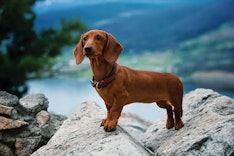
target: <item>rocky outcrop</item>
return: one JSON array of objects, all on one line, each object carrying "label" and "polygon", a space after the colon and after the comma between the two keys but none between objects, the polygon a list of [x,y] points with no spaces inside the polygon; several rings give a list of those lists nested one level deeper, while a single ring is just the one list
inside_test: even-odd
[{"label": "rocky outcrop", "polygon": [[0,91],[0,156],[15,156],[13,155],[21,156],[25,156],[29,155],[40,147],[48,142],[48,141],[62,124],[66,117],[60,115],[50,114],[46,111],[48,107],[48,99],[42,94],[31,94],[26,96],[21,99],[4,91]]},{"label": "rocky outcrop", "polygon": [[78,155],[143,155],[172,156],[176,155],[193,156],[205,156],[209,155],[230,156],[234,155],[234,100],[230,98],[221,95],[211,90],[202,89],[198,89],[185,95],[183,104],[184,108],[183,120],[186,125],[178,131],[165,128],[165,119],[161,119],[149,126],[151,124],[134,115],[122,115],[119,121],[119,125],[116,131],[109,133],[104,131],[100,124],[101,119],[105,117],[104,111],[96,104],[91,102],[87,102],[80,105],[76,111],[65,121],[61,127],[46,145],[36,151],[32,156],[59,155],[63,156]]},{"label": "rocky outcrop", "polygon": [[189,93],[184,97],[183,108],[184,108],[183,115],[183,120],[185,124],[183,128],[178,131],[171,129],[169,130],[165,128],[165,120],[160,120],[151,126],[143,136],[141,140],[144,145],[152,150],[158,156],[172,156],[176,155],[185,156],[218,156],[234,156],[234,100],[230,98],[221,95],[211,90],[198,89]]},{"label": "rocky outcrop", "polygon": [[[139,146],[132,137],[126,134],[122,128],[118,127],[116,131],[109,133],[105,132],[100,125],[101,121],[105,116],[104,110],[96,104],[92,102],[86,102],[79,105],[77,110],[67,119],[56,133],[51,139],[46,146],[44,146],[31,155],[34,156],[57,155],[65,156],[74,155],[129,155],[140,156],[149,155],[149,153],[145,150],[143,146]],[[137,117],[133,119],[128,127],[132,133],[137,135],[141,134],[145,131],[144,127],[149,123],[144,121],[140,123],[138,121],[142,119]],[[124,121],[129,120],[129,117],[135,115],[128,114],[126,118],[128,119],[121,119]],[[126,125],[126,123],[122,123],[120,120],[120,124]]]},{"label": "rocky outcrop", "polygon": [[57,155],[65,156],[74,155],[142,155],[172,156],[176,155],[193,156],[204,156],[209,155],[230,156],[234,155],[234,100],[208,89],[197,89],[184,96],[183,105],[183,119],[185,126],[178,131],[171,129],[165,129],[166,117],[153,123],[144,120],[136,115],[128,113],[123,113],[119,121],[119,125],[116,131],[109,133],[104,131],[100,125],[101,119],[105,118],[105,110],[93,102],[86,102],[78,106],[77,110],[66,119],[64,116],[52,114],[47,112],[48,100],[43,94],[31,94],[21,99],[6,92],[0,91],[0,155],[7,156],[26,156],[32,153],[32,156]]}]

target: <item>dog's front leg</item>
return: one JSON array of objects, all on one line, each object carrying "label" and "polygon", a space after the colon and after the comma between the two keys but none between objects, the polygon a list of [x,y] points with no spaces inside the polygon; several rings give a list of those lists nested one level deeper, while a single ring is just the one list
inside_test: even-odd
[{"label": "dog's front leg", "polygon": [[118,120],[120,116],[124,105],[119,104],[115,103],[110,107],[109,108],[107,104],[106,107],[107,105],[107,118],[102,120],[101,126],[104,126],[105,131],[110,132],[115,130],[117,126]]},{"label": "dog's front leg", "polygon": [[111,106],[107,104],[105,104],[107,109],[107,117],[106,118],[102,120],[101,125],[102,126],[104,126],[106,122],[109,117]]}]

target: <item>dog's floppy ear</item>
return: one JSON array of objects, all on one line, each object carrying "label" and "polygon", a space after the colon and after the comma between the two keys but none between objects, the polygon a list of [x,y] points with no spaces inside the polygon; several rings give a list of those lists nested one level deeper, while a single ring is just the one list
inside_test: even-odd
[{"label": "dog's floppy ear", "polygon": [[104,50],[104,57],[106,60],[107,61],[111,64],[114,64],[118,58],[123,49],[122,45],[110,34],[107,34],[107,41],[106,48]]},{"label": "dog's floppy ear", "polygon": [[85,55],[84,57],[83,50],[82,39],[82,35],[80,39],[80,40],[76,46],[73,52],[74,55],[76,60],[76,64],[80,64],[84,59]]}]

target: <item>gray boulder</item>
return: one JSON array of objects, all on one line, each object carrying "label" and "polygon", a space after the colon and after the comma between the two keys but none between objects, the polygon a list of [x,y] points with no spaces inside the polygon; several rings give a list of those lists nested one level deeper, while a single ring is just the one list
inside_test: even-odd
[{"label": "gray boulder", "polygon": [[183,120],[185,124],[183,128],[178,131],[173,129],[169,129],[169,130],[165,128],[165,119],[158,121],[150,127],[141,139],[142,143],[147,147],[154,151],[156,156],[173,156],[177,155],[184,156],[230,156],[234,155],[234,100],[228,97],[219,94],[211,90],[207,89],[197,89],[189,93],[184,97],[183,106],[184,109],[183,114]]},{"label": "gray boulder", "polygon": [[24,111],[25,114],[34,115],[38,113],[42,110],[47,110],[49,102],[47,98],[46,98],[44,94],[30,94],[24,97],[19,100],[19,103],[21,107],[17,108],[20,110],[21,108],[23,112]]},{"label": "gray boulder", "polygon": [[119,119],[118,123],[123,129],[125,131],[135,139],[138,141],[140,141],[140,137],[138,136],[142,136],[146,131],[152,124],[152,122],[148,121],[147,121],[143,119],[137,115],[129,112],[123,113],[122,113],[120,118]]},{"label": "gray boulder", "polygon": [[17,96],[10,94],[5,91],[0,91],[0,104],[7,106],[14,106],[18,104],[18,100],[19,100]]},{"label": "gray boulder", "polygon": [[40,147],[48,142],[48,141],[62,124],[66,117],[59,115],[51,114],[46,111],[48,106],[48,99],[42,94],[30,94],[20,100],[15,96],[4,91],[0,91],[0,156],[27,156],[29,155]]},{"label": "gray boulder", "polygon": [[[123,127],[118,127],[116,131],[112,132],[105,132],[102,127],[100,127],[101,120],[105,117],[105,112],[101,107],[96,104],[92,102],[86,102],[79,105],[77,110],[65,120],[63,124],[47,144],[32,154],[32,156],[40,156],[55,155],[59,156],[80,155],[128,155],[140,156],[149,155],[142,145],[141,145],[125,131]],[[145,128],[144,121],[140,124],[136,124],[135,123],[136,127],[141,126],[140,130],[132,131],[133,134],[143,134],[146,129]],[[120,121],[120,125],[127,126],[127,124]],[[130,123],[134,128],[134,122]],[[130,121],[139,121],[139,116],[138,119]],[[121,119],[125,122],[127,120]],[[149,124],[148,122],[145,123]]]}]

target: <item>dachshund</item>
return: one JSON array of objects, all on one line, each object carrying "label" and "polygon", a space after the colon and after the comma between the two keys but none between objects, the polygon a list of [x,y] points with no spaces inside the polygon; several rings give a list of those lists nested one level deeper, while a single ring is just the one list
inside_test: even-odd
[{"label": "dachshund", "polygon": [[92,85],[104,101],[107,109],[107,117],[101,121],[101,126],[104,126],[104,131],[110,132],[115,130],[117,126],[118,120],[125,105],[135,102],[151,103],[154,102],[161,108],[166,109],[167,113],[166,128],[175,128],[177,131],[185,125],[181,119],[182,115],[183,84],[178,77],[170,73],[163,73],[147,71],[134,70],[116,63],[119,56],[123,49],[122,45],[110,34],[101,30],[90,30],[82,35],[73,52],[77,64],[79,64],[83,61],[85,56],[88,57],[93,74],[93,78],[91,81]]}]

